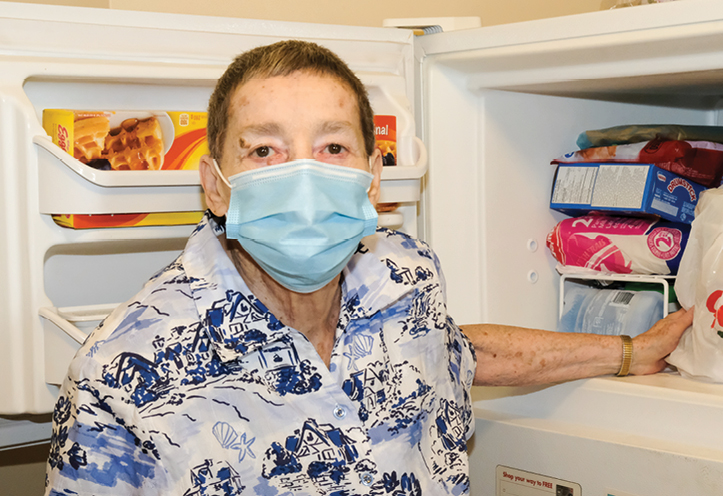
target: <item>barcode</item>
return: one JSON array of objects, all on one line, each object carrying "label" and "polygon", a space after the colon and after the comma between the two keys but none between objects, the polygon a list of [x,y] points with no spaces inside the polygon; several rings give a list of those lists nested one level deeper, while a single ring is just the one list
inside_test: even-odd
[{"label": "barcode", "polygon": [[678,212],[678,207],[671,205],[659,200],[660,199],[654,198],[651,203],[651,207],[658,210],[658,211],[666,213],[672,216],[677,216]]},{"label": "barcode", "polygon": [[621,305],[628,305],[634,296],[634,292],[621,291],[615,295],[611,303]]}]

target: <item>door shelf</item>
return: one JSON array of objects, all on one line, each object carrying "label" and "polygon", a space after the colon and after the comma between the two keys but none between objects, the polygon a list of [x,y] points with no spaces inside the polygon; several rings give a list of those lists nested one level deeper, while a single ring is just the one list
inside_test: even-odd
[{"label": "door shelf", "polygon": [[[47,136],[35,136],[33,140],[38,154],[38,176],[40,195],[40,212],[44,214],[93,214],[201,211],[206,208],[198,171],[103,171],[94,169],[78,161],[52,142]],[[418,139],[418,157],[416,165],[383,167],[380,202],[418,202],[421,194],[421,179],[427,171],[426,149]]]},{"label": "door shelf", "polygon": [[80,162],[68,154],[44,136],[36,136],[33,140],[38,153],[38,176],[40,195],[40,212],[46,214],[93,214],[165,212],[204,210],[205,206],[197,171],[98,171]]}]

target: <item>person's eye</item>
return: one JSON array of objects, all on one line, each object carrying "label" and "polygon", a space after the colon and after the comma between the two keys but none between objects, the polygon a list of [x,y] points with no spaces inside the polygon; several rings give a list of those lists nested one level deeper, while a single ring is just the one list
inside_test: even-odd
[{"label": "person's eye", "polygon": [[263,158],[269,157],[271,155],[272,151],[270,147],[266,146],[261,146],[257,148],[251,153],[258,157]]},{"label": "person's eye", "polygon": [[327,149],[328,153],[335,155],[342,153],[344,151],[344,147],[343,146],[336,143],[333,143],[329,145],[328,144]]}]

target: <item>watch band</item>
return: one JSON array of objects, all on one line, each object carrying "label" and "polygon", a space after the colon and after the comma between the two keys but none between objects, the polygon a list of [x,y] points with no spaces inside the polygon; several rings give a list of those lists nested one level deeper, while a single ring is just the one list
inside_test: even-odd
[{"label": "watch band", "polygon": [[622,352],[622,361],[620,369],[616,376],[622,377],[629,375],[630,367],[632,362],[633,348],[633,342],[631,337],[626,335],[621,335],[622,343],[623,347]]}]

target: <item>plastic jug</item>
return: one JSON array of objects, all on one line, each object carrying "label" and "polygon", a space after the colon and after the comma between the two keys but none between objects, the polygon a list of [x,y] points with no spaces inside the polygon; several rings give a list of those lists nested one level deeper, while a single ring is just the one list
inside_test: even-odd
[{"label": "plastic jug", "polygon": [[613,289],[599,289],[588,287],[574,287],[565,292],[563,312],[558,329],[563,332],[577,332],[607,335],[617,335],[626,334],[632,337],[636,336],[648,330],[656,322],[663,317],[663,294],[652,291],[636,291]]}]

